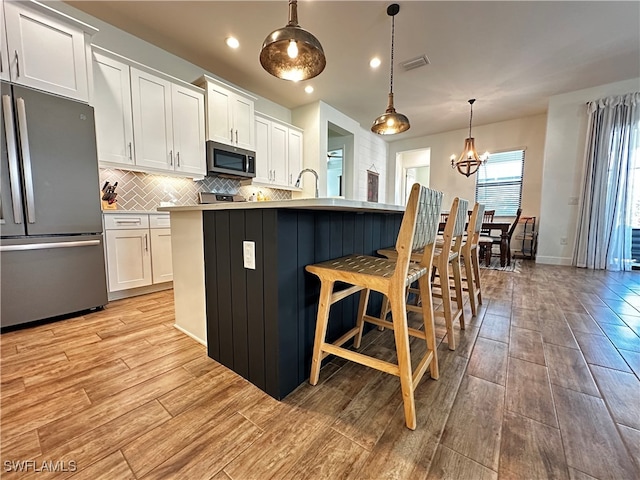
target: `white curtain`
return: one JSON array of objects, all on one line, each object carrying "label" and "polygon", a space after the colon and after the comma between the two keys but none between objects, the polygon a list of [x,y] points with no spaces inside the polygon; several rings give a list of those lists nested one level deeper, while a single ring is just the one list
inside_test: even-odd
[{"label": "white curtain", "polygon": [[631,246],[631,218],[632,214],[631,197],[634,187],[634,175],[638,160],[640,145],[640,91],[623,95],[613,96],[589,102],[587,108],[589,117],[585,161],[586,168],[582,194],[582,202],[573,261],[574,266],[594,269],[623,270],[630,270]]}]

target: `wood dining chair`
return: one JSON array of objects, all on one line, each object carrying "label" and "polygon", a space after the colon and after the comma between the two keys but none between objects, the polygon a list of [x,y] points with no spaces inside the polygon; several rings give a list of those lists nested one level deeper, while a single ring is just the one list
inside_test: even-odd
[{"label": "wood dining chair", "polygon": [[[317,385],[322,360],[329,355],[335,355],[400,377],[406,427],[416,429],[416,419],[414,390],[428,368],[433,379],[439,378],[433,310],[430,293],[430,273],[433,263],[434,245],[439,223],[442,200],[442,193],[414,183],[411,191],[396,242],[397,260],[361,255],[352,255],[308,266],[305,270],[318,276],[321,282],[310,378],[311,385]],[[397,356],[397,364],[385,361],[348,349],[343,346],[352,337],[355,350],[360,347],[365,322],[393,329]],[[356,325],[331,344],[326,342],[330,306],[356,292],[361,292]],[[423,299],[421,309],[424,331],[408,327],[405,292],[407,287],[417,280]],[[392,315],[392,322],[365,314],[371,290],[379,292],[389,299]],[[410,353],[409,336],[420,338],[426,342],[427,350],[413,372]],[[419,262],[410,262],[412,252],[421,251]],[[349,285],[341,290],[333,291],[336,282]]]},{"label": "wood dining chair", "polygon": [[[479,243],[481,252],[481,256],[484,256],[485,265],[489,266],[491,262],[491,258],[493,254],[493,246],[496,245],[500,246],[502,239],[502,235],[496,236],[480,234]],[[507,233],[507,238],[506,263],[509,267],[511,264],[511,251],[510,242],[521,215],[522,209],[518,207],[515,219],[511,225]]]}]

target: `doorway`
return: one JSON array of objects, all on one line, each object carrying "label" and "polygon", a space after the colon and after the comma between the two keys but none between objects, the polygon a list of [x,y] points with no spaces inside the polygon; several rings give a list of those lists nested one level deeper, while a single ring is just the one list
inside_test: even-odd
[{"label": "doorway", "polygon": [[331,150],[327,153],[327,197],[344,197],[343,167],[344,163],[344,148],[345,147]]},{"label": "doorway", "polygon": [[430,148],[398,152],[396,155],[396,178],[400,179],[400,188],[396,190],[396,203],[401,204],[406,204],[412,185],[416,182],[428,187],[430,182]]}]

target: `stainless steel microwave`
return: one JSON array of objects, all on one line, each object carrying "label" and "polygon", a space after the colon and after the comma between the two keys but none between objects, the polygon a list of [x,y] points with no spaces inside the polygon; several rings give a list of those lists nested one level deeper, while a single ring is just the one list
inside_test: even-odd
[{"label": "stainless steel microwave", "polygon": [[208,175],[214,175],[226,177],[236,178],[240,177],[247,178],[255,177],[255,152],[209,140],[206,143],[206,155]]}]

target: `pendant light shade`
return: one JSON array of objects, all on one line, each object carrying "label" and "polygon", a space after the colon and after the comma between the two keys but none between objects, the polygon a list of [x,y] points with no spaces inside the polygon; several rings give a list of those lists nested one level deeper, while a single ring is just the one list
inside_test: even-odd
[{"label": "pendant light shade", "polygon": [[469,135],[465,140],[464,148],[456,162],[455,155],[451,155],[451,166],[460,173],[468,177],[477,172],[478,168],[488,160],[489,154],[487,151],[481,156],[479,156],[475,147],[475,139],[471,135],[471,130],[473,110],[473,105],[476,99],[467,100],[471,107],[469,125]]},{"label": "pendant light shade", "polygon": [[317,76],[323,71],[326,65],[326,60],[322,46],[315,36],[298,25],[297,10],[297,0],[289,0],[289,20],[287,25],[270,33],[263,43],[260,55],[260,63],[265,70],[272,75],[279,78],[292,81],[306,80]]},{"label": "pendant light shade", "polygon": [[393,82],[394,39],[395,35],[395,27],[394,16],[398,13],[400,8],[398,4],[390,4],[387,9],[387,14],[392,17],[391,53],[390,70],[390,91],[388,97],[388,105],[385,113],[376,118],[370,130],[376,134],[387,135],[401,133],[409,129],[410,125],[408,118],[404,115],[396,112],[394,107]]}]

